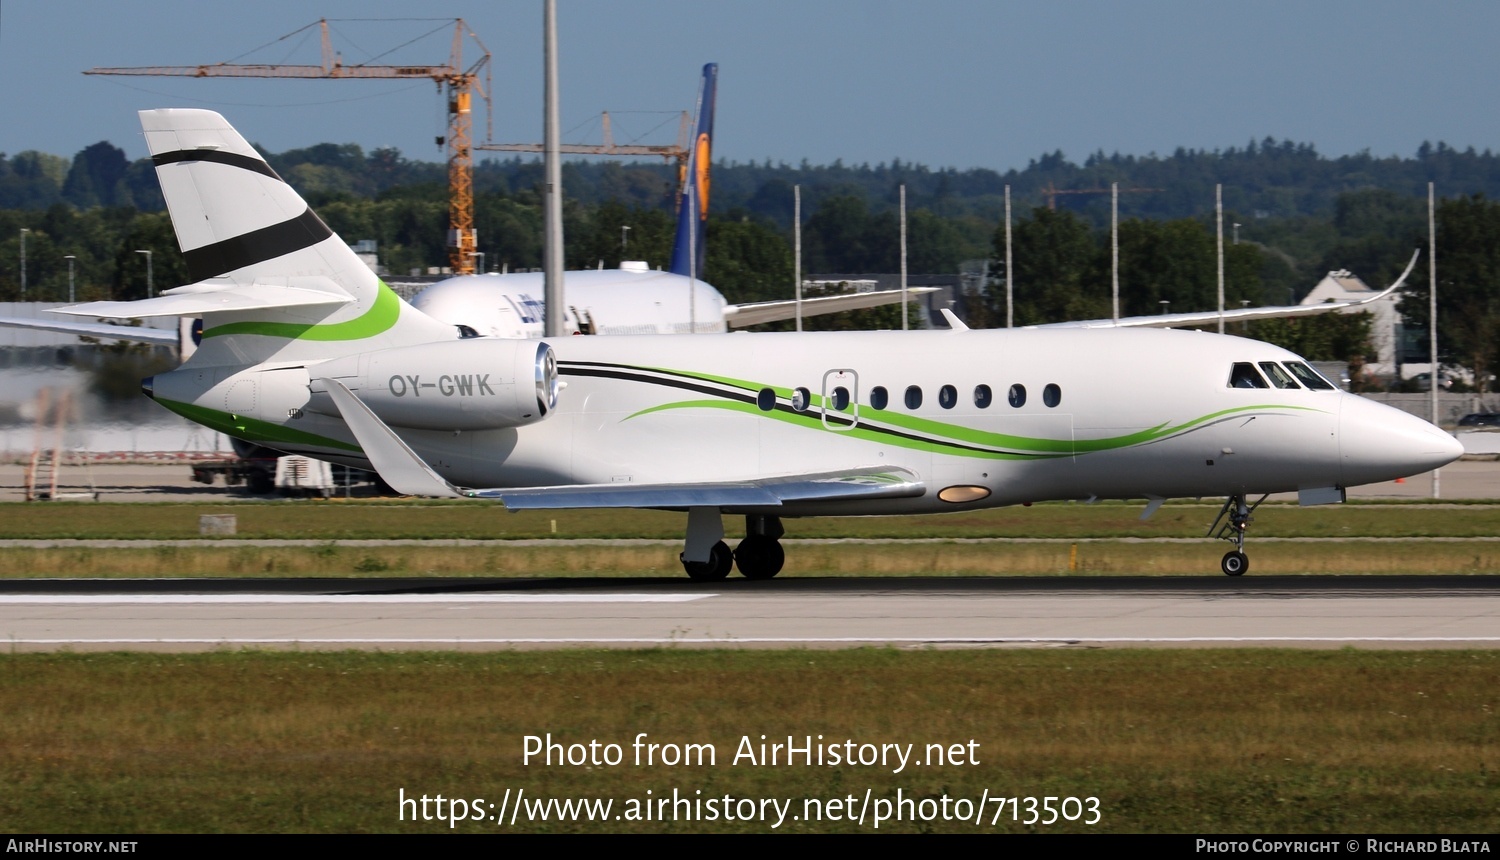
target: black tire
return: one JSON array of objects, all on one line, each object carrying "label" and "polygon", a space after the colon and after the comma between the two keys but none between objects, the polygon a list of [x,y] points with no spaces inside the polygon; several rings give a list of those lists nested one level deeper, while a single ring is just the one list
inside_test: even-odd
[{"label": "black tire", "polygon": [[719,541],[712,547],[710,558],[707,562],[690,562],[680,557],[684,568],[689,577],[696,581],[720,581],[726,578],[732,569],[734,561],[732,551],[723,541]]},{"label": "black tire", "polygon": [[1232,551],[1225,554],[1221,561],[1221,570],[1228,576],[1235,577],[1243,575],[1249,568],[1248,557],[1241,551]]},{"label": "black tire", "polygon": [[782,569],[785,559],[784,550],[778,540],[758,535],[746,536],[734,553],[736,563],[742,575],[751,580],[765,580],[775,577]]}]

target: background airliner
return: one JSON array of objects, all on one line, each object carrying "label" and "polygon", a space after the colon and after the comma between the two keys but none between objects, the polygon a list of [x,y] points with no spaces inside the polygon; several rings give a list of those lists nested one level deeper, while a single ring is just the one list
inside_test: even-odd
[{"label": "background airliner", "polygon": [[[721,579],[736,565],[749,578],[771,578],[782,568],[784,517],[932,513],[1059,499],[1145,498],[1150,512],[1170,496],[1224,496],[1225,535],[1236,544],[1220,564],[1230,576],[1245,572],[1244,538],[1256,495],[1296,491],[1304,505],[1341,502],[1345,487],[1410,475],[1448,463],[1463,452],[1452,436],[1413,416],[1338,390],[1291,352],[1261,342],[1198,332],[1070,329],[579,337],[534,340],[468,337],[397,298],[216,113],[200,110],[158,110],[140,114],[177,235],[197,282],[144,301],[91,303],[67,309],[86,317],[203,316],[203,345],[181,368],[144,381],[143,389],[164,407],[212,428],[261,445],[377,470],[392,487],[408,493],[501,500],[509,508],[652,507],[688,512],[683,567],[695,579]],[[734,551],[723,541],[722,513],[745,516],[745,536]]]}]

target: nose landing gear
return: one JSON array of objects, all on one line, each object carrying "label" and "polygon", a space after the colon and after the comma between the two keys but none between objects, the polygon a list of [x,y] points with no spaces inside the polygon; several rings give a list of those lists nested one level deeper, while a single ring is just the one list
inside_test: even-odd
[{"label": "nose landing gear", "polygon": [[1221,571],[1232,578],[1242,575],[1249,569],[1249,561],[1244,549],[1247,528],[1252,519],[1253,511],[1268,497],[1264,495],[1252,505],[1247,505],[1245,495],[1237,494],[1229,497],[1208,531],[1208,536],[1216,536],[1235,544],[1235,549],[1225,554],[1221,561]]}]

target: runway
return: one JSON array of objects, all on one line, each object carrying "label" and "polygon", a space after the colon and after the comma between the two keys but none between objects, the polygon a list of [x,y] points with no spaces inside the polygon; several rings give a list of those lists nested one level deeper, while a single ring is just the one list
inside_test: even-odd
[{"label": "runway", "polygon": [[619,648],[689,647],[784,648],[1124,647],[1500,648],[1500,577],[1305,577],[1245,578],[858,578],[697,584],[676,580],[273,580],[31,580],[0,583],[0,631],[13,651],[98,650],[193,651],[244,648],[260,649],[483,650],[596,647]]}]

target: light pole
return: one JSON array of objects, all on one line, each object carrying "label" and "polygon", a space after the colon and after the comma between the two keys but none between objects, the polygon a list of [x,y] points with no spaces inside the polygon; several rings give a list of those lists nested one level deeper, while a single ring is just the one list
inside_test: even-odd
[{"label": "light pole", "polygon": [[623,256],[628,246],[628,232],[630,231],[631,227],[627,225],[622,225],[621,229],[622,233],[622,241],[621,245],[622,255]]},{"label": "light pole", "polygon": [[68,299],[70,303],[75,302],[75,279],[74,275],[75,271],[75,255],[65,255],[64,259],[68,261],[69,279],[69,294]]},{"label": "light pole", "polygon": [[26,298],[27,284],[26,251],[26,235],[31,232],[29,228],[20,228],[19,234],[20,248],[20,297],[23,302]]},{"label": "light pole", "polygon": [[153,290],[153,281],[152,250],[136,250],[135,253],[141,254],[145,255],[147,267],[147,298],[151,298],[154,295]]}]

